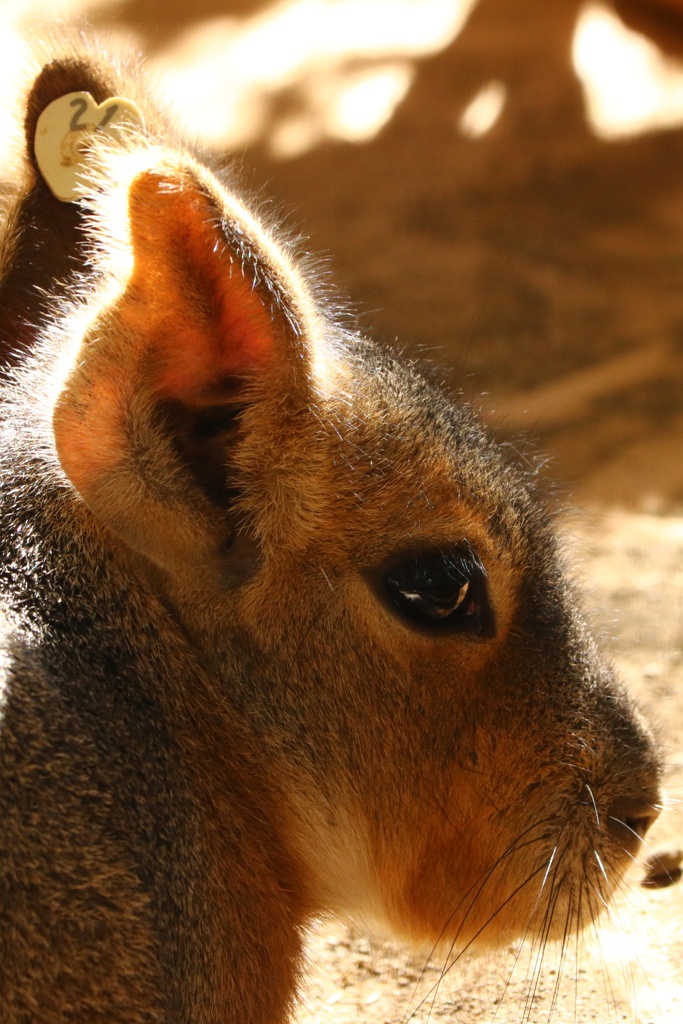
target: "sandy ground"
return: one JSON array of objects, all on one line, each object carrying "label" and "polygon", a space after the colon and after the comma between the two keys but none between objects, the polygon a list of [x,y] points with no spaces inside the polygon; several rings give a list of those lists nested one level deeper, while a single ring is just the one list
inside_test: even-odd
[{"label": "sandy ground", "polygon": [[[480,0],[458,34],[430,53],[361,52],[313,61],[278,78],[274,73],[311,25],[311,5],[289,43],[283,36],[270,53],[247,133],[225,118],[265,49],[253,54],[220,92],[215,83],[235,55],[216,62],[221,45],[303,5],[263,0],[83,0],[68,6],[129,37],[165,72],[178,104],[189,101],[190,123],[209,132],[214,150],[237,156],[248,184],[265,188],[296,228],[304,227],[312,250],[330,254],[333,276],[374,335],[441,365],[445,382],[479,403],[486,418],[525,452],[539,450],[548,456],[547,478],[558,482],[586,512],[572,517],[566,529],[586,584],[586,606],[616,663],[659,727],[667,757],[671,805],[648,840],[652,849],[683,843],[683,820],[675,802],[683,793],[683,162],[681,124],[608,139],[597,135],[586,114],[586,96],[570,60],[584,6],[579,0]],[[310,938],[311,973],[298,1010],[300,1022],[520,1022],[680,1022],[683,1018],[683,884],[660,890],[642,889],[636,868],[630,893],[580,955],[546,949],[540,975],[538,951],[509,950],[481,961],[462,960],[444,972],[444,960],[409,954],[337,923],[324,921]],[[353,144],[325,129],[324,103],[347,77],[392,66],[412,82],[381,131]],[[476,138],[458,128],[471,101],[493,82],[505,101],[491,129]],[[670,76],[683,75],[683,22],[672,20],[652,31],[666,51]],[[368,40],[373,0],[356,8],[356,39]],[[637,22],[645,10],[640,0],[622,0],[620,7]],[[18,5],[0,2],[0,12],[17,13]],[[42,5],[20,4],[23,16]],[[432,0],[416,0],[426,16]],[[317,45],[331,45],[322,28]]]}]

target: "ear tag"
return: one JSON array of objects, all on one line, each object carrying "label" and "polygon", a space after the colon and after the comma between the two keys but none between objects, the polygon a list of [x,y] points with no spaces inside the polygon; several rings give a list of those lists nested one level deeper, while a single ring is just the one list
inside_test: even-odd
[{"label": "ear tag", "polygon": [[52,101],[39,116],[36,127],[34,149],[39,170],[54,196],[64,202],[72,202],[78,199],[78,187],[87,158],[88,141],[94,132],[102,132],[117,142],[121,139],[126,129],[145,126],[142,114],[132,101],[119,97],[110,98],[98,105],[88,92],[72,92]]}]

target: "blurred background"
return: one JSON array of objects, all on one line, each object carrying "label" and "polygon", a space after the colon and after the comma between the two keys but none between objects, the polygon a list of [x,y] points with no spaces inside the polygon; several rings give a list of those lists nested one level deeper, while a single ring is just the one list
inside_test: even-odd
[{"label": "blurred background", "polygon": [[[513,439],[531,437],[549,457],[549,472],[576,494],[579,502],[621,506],[656,514],[683,510],[683,0],[290,0],[5,0],[0,9],[4,24],[75,15],[131,41],[148,58],[164,97],[188,132],[210,149],[238,160],[246,186],[261,188],[316,253],[329,254],[332,276],[368,332],[443,367],[443,379],[480,403],[486,416]],[[0,76],[13,73],[7,60]]]},{"label": "blurred background", "polygon": [[[590,514],[569,521],[591,621],[618,670],[660,725],[672,809],[656,826],[651,845],[683,850],[683,271],[683,0],[192,0],[0,0],[0,90],[16,76],[20,52],[11,41],[13,25],[37,32],[33,19],[83,17],[144,53],[163,99],[186,129],[220,160],[236,160],[242,179],[323,257],[341,294],[349,297],[362,329],[414,357],[438,364],[443,381],[480,405],[482,414],[525,455],[537,450],[547,456],[546,475]],[[467,1024],[606,1021],[677,1024],[683,1019],[683,886],[648,891],[635,885],[597,940],[597,954],[548,954],[544,975],[532,948],[527,968],[512,948],[491,965],[462,967],[442,979],[442,969],[337,925],[321,926],[310,941],[316,969],[302,996],[300,1019],[307,1024],[447,1020]]]}]

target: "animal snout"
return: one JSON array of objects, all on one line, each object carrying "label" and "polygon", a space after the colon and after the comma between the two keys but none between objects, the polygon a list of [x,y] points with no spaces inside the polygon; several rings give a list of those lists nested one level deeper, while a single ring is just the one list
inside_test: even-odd
[{"label": "animal snout", "polygon": [[659,796],[654,786],[653,793],[645,795],[619,796],[614,800],[607,813],[606,825],[613,839],[627,852],[633,855],[637,853],[643,839],[660,814]]},{"label": "animal snout", "polygon": [[663,766],[655,735],[628,693],[614,676],[602,675],[603,688],[597,692],[595,748],[597,759],[594,764],[595,774],[587,787],[589,802],[594,802],[599,829],[610,847],[621,852],[625,863],[637,854],[645,837],[659,816],[663,803],[661,787]]}]

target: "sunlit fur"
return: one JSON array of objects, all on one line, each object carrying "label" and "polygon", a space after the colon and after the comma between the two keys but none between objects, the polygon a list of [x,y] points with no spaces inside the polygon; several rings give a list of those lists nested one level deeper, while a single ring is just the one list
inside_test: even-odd
[{"label": "sunlit fur", "polygon": [[[80,206],[58,204],[25,158],[8,224],[0,292],[9,372],[0,400],[1,542],[5,676],[0,745],[0,1020],[19,1024],[38,1011],[42,1024],[72,1019],[120,1022],[283,1022],[299,978],[302,928],[320,911],[364,915],[410,940],[441,945],[448,972],[462,949],[527,936],[542,947],[549,936],[566,942],[608,902],[635,849],[609,819],[629,799],[642,832],[657,812],[659,764],[650,734],[589,637],[535,484],[482,429],[469,409],[424,381],[413,369],[338,325],[317,282],[286,243],[146,109],[148,127],[117,148],[93,141],[90,178]],[[382,574],[400,555],[467,544],[483,564],[496,635],[479,639],[451,629],[420,629],[393,608],[383,592]],[[26,103],[28,140],[40,110],[62,92],[122,93],[145,106],[134,80],[79,48],[78,59],[66,56],[42,74]]]}]

